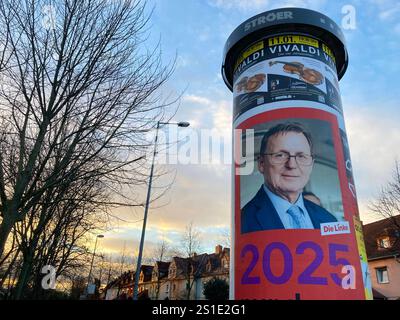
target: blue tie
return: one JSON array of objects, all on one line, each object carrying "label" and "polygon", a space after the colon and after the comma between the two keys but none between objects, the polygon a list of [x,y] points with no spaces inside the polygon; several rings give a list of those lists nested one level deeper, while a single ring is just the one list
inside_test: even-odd
[{"label": "blue tie", "polygon": [[304,216],[301,209],[296,205],[292,205],[287,211],[287,213],[291,216],[292,220],[292,228],[295,229],[304,229],[305,227],[305,223]]}]

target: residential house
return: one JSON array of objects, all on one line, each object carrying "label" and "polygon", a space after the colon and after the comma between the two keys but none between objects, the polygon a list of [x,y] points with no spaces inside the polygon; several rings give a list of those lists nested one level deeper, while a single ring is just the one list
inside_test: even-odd
[{"label": "residential house", "polygon": [[220,245],[217,245],[213,254],[209,254],[208,257],[207,262],[203,271],[202,276],[198,281],[196,285],[196,296],[198,300],[204,300],[205,298],[203,293],[204,285],[210,280],[214,278],[218,278],[224,280],[229,284],[229,278],[230,256],[230,248],[224,248]]},{"label": "residential house", "polygon": [[105,296],[105,300],[126,299],[132,296],[133,290],[132,284],[133,284],[135,276],[135,271],[126,271],[121,276],[107,284],[108,285],[104,288]]},{"label": "residential house", "polygon": [[155,300],[163,300],[168,297],[169,290],[168,273],[170,262],[157,261],[154,266],[152,273],[149,295],[150,299]]},{"label": "residential house", "polygon": [[201,300],[205,299],[203,292],[203,290],[205,283],[215,277],[225,279],[229,284],[229,273],[230,253],[229,248],[223,248],[219,245],[217,245],[214,254],[203,254],[199,255],[195,254],[189,258],[174,257],[171,262],[169,269],[168,279],[169,281],[169,293],[168,298],[172,300],[181,299],[188,299],[187,292],[190,285],[190,300]]},{"label": "residential house", "polygon": [[[153,270],[154,266],[146,265],[142,265],[141,267],[141,271],[139,277],[138,294],[138,298],[142,298],[145,299],[149,298],[149,293],[151,286],[152,288],[152,282],[151,284]],[[129,296],[132,297],[133,295],[133,289],[134,283],[132,282],[131,286],[132,290],[132,294]]]},{"label": "residential house", "polygon": [[105,300],[113,300],[117,299],[120,290],[119,287],[119,278],[118,278],[116,279],[115,279],[106,285],[106,287],[104,288]]},{"label": "residential house", "polygon": [[185,298],[186,286],[186,276],[188,268],[188,263],[187,259],[179,257],[173,257],[169,266],[168,275],[168,282],[169,286],[168,291],[168,299],[173,300],[179,300]]},{"label": "residential house", "polygon": [[400,299],[400,216],[394,216],[396,217],[380,220],[363,226],[364,238],[367,253],[369,269],[371,277],[374,298],[379,299]]},{"label": "residential house", "polygon": [[[219,245],[215,247],[215,252],[211,254],[204,253],[199,255],[195,254],[191,257],[184,258],[180,257],[173,257],[170,262],[157,261],[154,266],[146,265],[142,265],[139,277],[138,294],[138,298],[146,299],[161,300],[167,299],[174,300],[188,299],[188,287],[190,292],[189,300],[200,300],[204,299],[203,290],[205,283],[215,277],[217,278],[224,279],[229,283],[230,250]],[[106,300],[121,299],[127,299],[132,298],[135,276],[135,272],[128,271],[108,284],[105,289],[105,294]]]}]

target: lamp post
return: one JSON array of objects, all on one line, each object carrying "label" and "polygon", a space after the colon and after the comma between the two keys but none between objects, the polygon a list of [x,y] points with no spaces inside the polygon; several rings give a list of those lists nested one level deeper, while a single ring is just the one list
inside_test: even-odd
[{"label": "lamp post", "polygon": [[96,238],[95,245],[94,249],[91,263],[89,272],[87,288],[87,293],[88,293],[91,277],[92,270],[94,261],[95,253],[96,251],[98,238],[104,238],[104,235],[100,234],[101,235],[97,235]]},{"label": "lamp post", "polygon": [[147,194],[145,207],[143,223],[141,237],[139,250],[134,284],[133,297],[134,300],[137,300],[138,296],[138,285],[140,273],[142,256],[144,243],[145,234],[147,219],[149,204],[150,200],[151,190],[153,175],[155,159],[157,152],[158,132],[161,125],[168,125],[173,124],[179,127],[187,127],[191,124],[187,122],[170,123],[172,122],[162,122],[158,121],[156,128],[156,134],[154,144],[154,148],[151,168],[150,172],[148,189]]}]

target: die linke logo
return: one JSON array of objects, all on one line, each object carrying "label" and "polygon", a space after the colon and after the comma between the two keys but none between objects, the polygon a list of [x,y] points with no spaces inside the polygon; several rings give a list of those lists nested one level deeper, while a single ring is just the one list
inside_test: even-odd
[{"label": "die linke logo", "polygon": [[350,229],[349,222],[345,221],[341,221],[343,222],[327,223],[323,223],[320,225],[321,231],[321,235],[326,235],[345,234],[350,233]]}]

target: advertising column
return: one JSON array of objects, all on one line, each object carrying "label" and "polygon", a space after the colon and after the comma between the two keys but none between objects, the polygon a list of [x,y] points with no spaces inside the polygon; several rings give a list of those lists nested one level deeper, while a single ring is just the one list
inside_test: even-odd
[{"label": "advertising column", "polygon": [[[245,21],[231,34],[225,46],[222,74],[225,82],[233,94],[234,164],[233,173],[233,186],[231,298],[236,299],[371,299],[371,288],[360,223],[339,87],[339,80],[346,71],[348,60],[344,37],[340,29],[330,18],[311,10],[295,8],[283,8],[262,13]],[[255,151],[246,155],[248,149]]]}]

